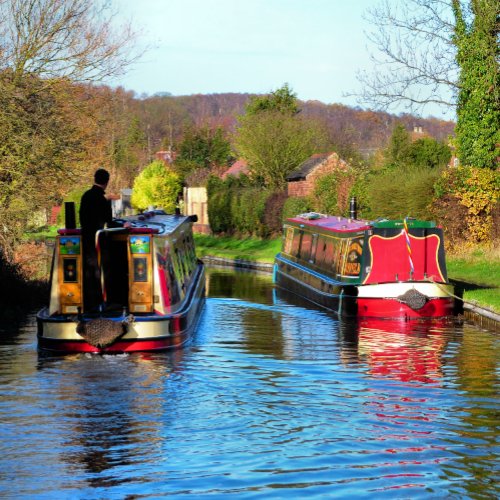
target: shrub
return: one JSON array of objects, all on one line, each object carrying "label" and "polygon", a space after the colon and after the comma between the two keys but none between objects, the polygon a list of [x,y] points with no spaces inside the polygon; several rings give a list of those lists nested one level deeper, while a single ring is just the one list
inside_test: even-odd
[{"label": "shrub", "polygon": [[290,197],[285,200],[283,211],[283,220],[293,217],[297,216],[299,214],[308,212],[312,210],[312,205],[310,199],[307,197]]},{"label": "shrub", "polygon": [[[442,217],[446,228],[454,226],[454,219],[458,211],[462,213],[462,224],[465,230],[455,236],[466,239],[470,242],[491,242],[495,239],[496,231],[494,224],[494,217],[498,217],[498,209],[500,186],[500,172],[488,169],[469,167],[458,167],[445,170],[435,186],[436,199],[435,204],[435,209]],[[445,206],[449,210],[442,210]]]},{"label": "shrub", "polygon": [[376,217],[401,218],[411,216],[423,219],[428,219],[432,217],[431,206],[434,194],[434,185],[441,173],[437,170],[425,168],[421,169],[400,167],[395,169],[372,175],[368,195],[372,215]]},{"label": "shrub", "polygon": [[160,207],[169,212],[173,212],[175,209],[177,197],[182,188],[178,174],[168,169],[162,161],[154,161],[145,168],[134,181],[133,192],[131,201],[133,206],[141,210],[146,209],[151,206]]}]

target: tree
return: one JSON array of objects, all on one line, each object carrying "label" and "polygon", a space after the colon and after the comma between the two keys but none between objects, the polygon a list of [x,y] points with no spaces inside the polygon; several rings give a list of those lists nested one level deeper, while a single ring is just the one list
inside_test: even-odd
[{"label": "tree", "polygon": [[109,2],[98,0],[1,0],[0,5],[0,67],[11,71],[16,82],[28,75],[37,75],[46,79],[57,78],[67,78],[73,81],[98,81],[110,76],[120,74],[136,59],[129,44],[135,36],[130,24],[116,26],[116,14],[109,8]]},{"label": "tree", "polygon": [[268,95],[255,97],[251,99],[246,108],[246,114],[252,115],[264,111],[275,111],[293,115],[298,113],[299,111],[296,94],[292,92],[287,83],[285,83],[282,87],[272,92]]},{"label": "tree", "polygon": [[235,147],[240,156],[248,162],[250,171],[254,179],[273,189],[281,190],[285,188],[287,175],[296,168],[313,153],[325,147],[326,141],[326,135],[316,121],[299,116],[296,97],[285,84],[282,88],[267,96],[250,101],[245,115],[240,116],[235,139]]},{"label": "tree", "polygon": [[455,35],[455,43],[457,47],[457,61],[461,69],[459,80],[459,87],[457,107],[457,123],[456,132],[459,158],[464,165],[486,168],[497,168],[500,155],[500,46],[499,42],[500,26],[500,2],[496,0],[476,0],[471,3],[474,18],[468,22],[464,16],[459,0],[454,0],[453,5],[456,22]]},{"label": "tree", "polygon": [[415,141],[410,145],[409,154],[410,163],[415,167],[419,167],[436,169],[447,165],[451,157],[451,151],[449,146],[443,142],[429,137],[425,137]]},{"label": "tree", "polygon": [[447,107],[457,106],[457,136],[459,157],[463,163],[473,162],[481,167],[495,167],[498,154],[500,113],[499,86],[499,57],[500,3],[496,0],[406,0],[398,2],[383,0],[378,6],[369,11],[369,18],[376,30],[369,36],[382,57],[373,59],[379,70],[373,74],[361,73],[359,77],[364,89],[360,99],[378,107],[388,107],[402,102],[415,110],[421,110],[428,104],[436,104]]},{"label": "tree", "polygon": [[189,128],[186,132],[180,144],[177,158],[175,163],[177,168],[185,174],[196,168],[209,168],[219,166],[227,165],[232,158],[231,151],[231,147],[229,141],[225,138],[223,130],[219,127],[212,129],[207,126],[199,128]]},{"label": "tree", "polygon": [[403,124],[399,123],[394,127],[390,140],[388,149],[386,154],[386,158],[389,164],[394,165],[402,165],[408,163],[411,144],[410,136]]},{"label": "tree", "polygon": [[159,161],[154,161],[145,168],[135,180],[133,188],[132,201],[133,206],[143,211],[151,206],[163,208],[166,212],[174,212],[177,198],[182,188],[179,176],[175,173],[167,168],[163,162]]}]

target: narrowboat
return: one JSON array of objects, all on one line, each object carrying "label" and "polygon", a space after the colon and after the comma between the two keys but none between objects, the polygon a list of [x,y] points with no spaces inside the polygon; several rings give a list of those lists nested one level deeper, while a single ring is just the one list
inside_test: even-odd
[{"label": "narrowboat", "polygon": [[276,256],[273,274],[275,283],[281,287],[335,312],[342,317],[364,318],[416,319],[447,317],[453,315],[454,308],[453,287],[447,278],[442,229],[433,222],[407,218],[400,220],[381,219],[370,221],[311,213],[306,213],[287,220],[284,225],[282,251]]},{"label": "narrowboat", "polygon": [[96,235],[96,248],[101,278],[102,305],[96,310],[86,310],[84,302],[85,282],[83,270],[84,251],[81,232],[79,228],[59,229],[56,239],[52,265],[50,303],[37,314],[37,335],[39,348],[62,352],[91,352],[110,353],[159,350],[180,347],[190,339],[203,305],[205,293],[205,272],[203,263],[196,258],[192,230],[195,216],[171,215],[159,210],[114,221],[115,226],[98,231]]}]

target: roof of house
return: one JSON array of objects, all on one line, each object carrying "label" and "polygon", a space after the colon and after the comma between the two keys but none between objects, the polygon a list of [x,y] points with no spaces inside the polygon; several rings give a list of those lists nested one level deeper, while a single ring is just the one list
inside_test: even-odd
[{"label": "roof of house", "polygon": [[241,174],[245,174],[249,171],[247,162],[243,159],[239,159],[226,171],[222,174],[222,178],[225,179],[228,175],[232,175],[236,177],[240,175]]},{"label": "roof of house", "polygon": [[319,154],[315,154],[310,157],[305,161],[295,170],[289,174],[286,178],[287,181],[296,181],[305,180],[308,174],[312,172],[314,168],[324,162],[332,153],[321,153]]}]

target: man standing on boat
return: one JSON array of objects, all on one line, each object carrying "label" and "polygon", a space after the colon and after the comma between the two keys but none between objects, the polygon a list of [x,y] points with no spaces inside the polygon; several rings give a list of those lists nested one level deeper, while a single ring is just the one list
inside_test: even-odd
[{"label": "man standing on boat", "polygon": [[96,233],[107,225],[112,225],[112,215],[111,200],[115,195],[106,195],[105,191],[109,182],[110,175],[107,170],[100,168],[94,173],[94,185],[84,193],[81,199],[80,212],[80,221],[82,232],[83,265],[84,285],[84,307],[85,311],[97,310],[101,305],[103,301],[101,282],[101,278],[96,247]]}]

